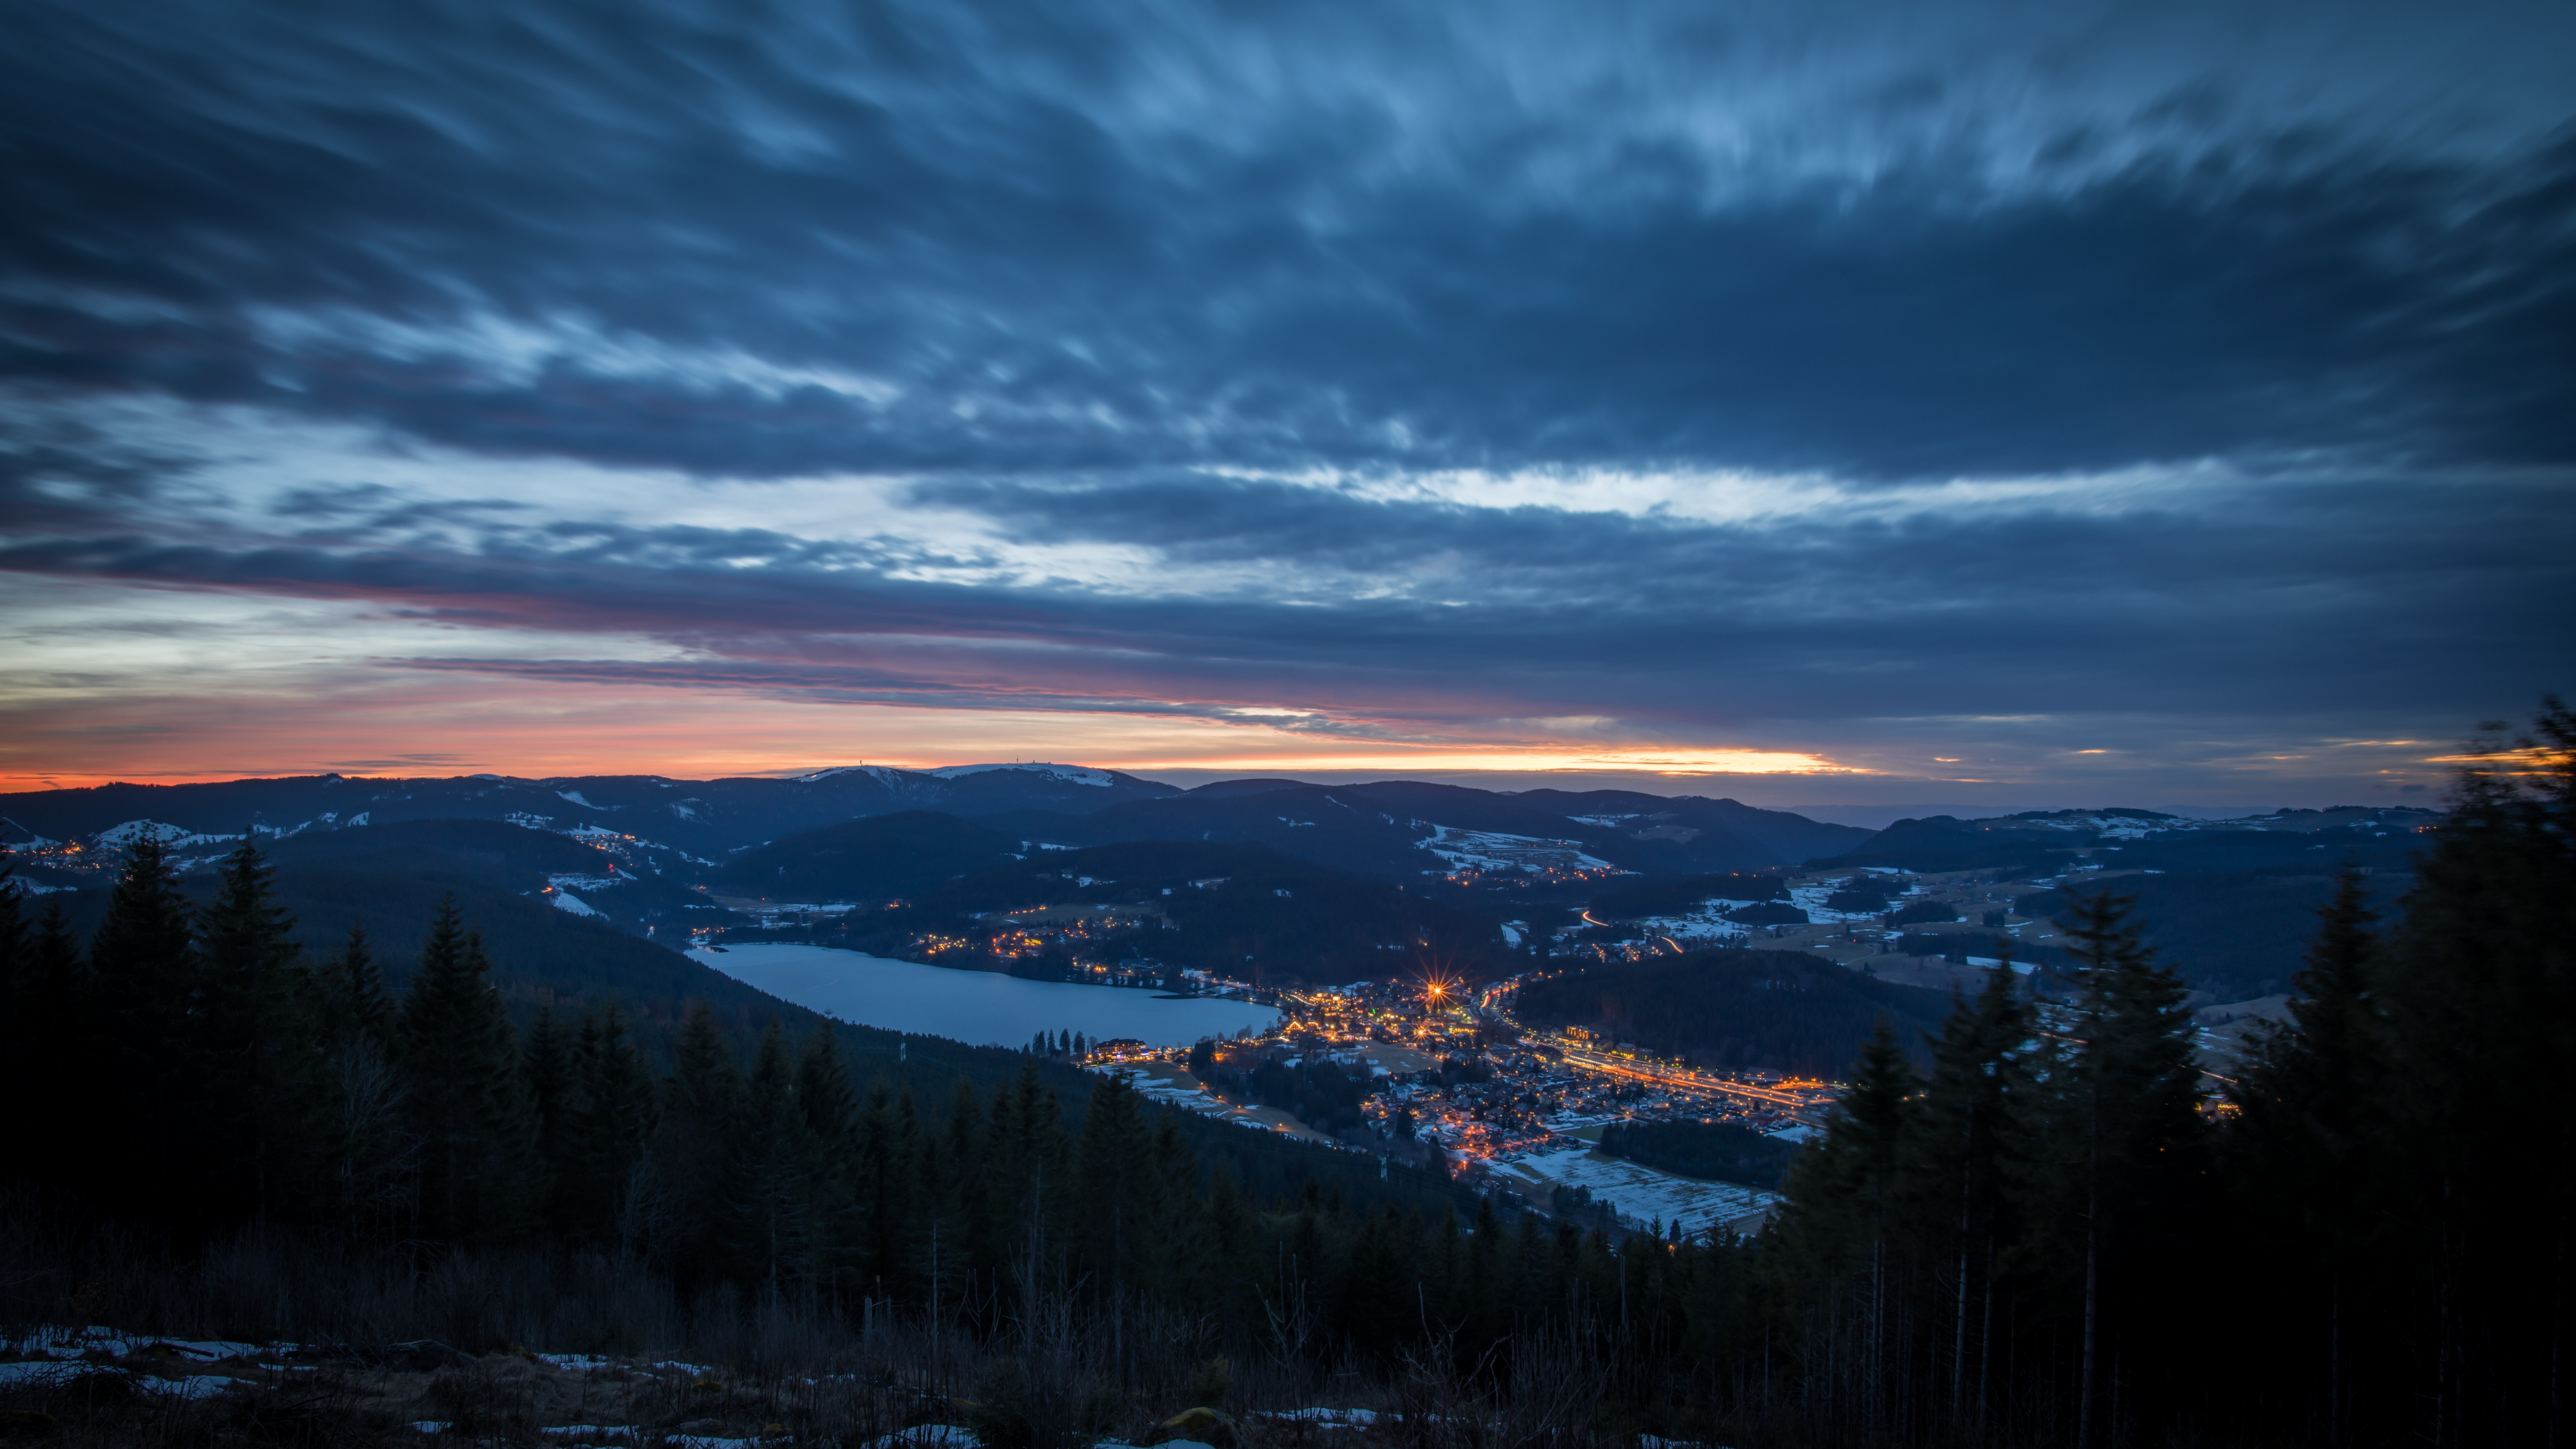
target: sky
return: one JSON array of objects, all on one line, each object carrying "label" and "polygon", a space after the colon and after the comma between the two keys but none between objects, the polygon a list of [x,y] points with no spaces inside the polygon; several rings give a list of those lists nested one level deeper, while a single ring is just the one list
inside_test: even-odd
[{"label": "sky", "polygon": [[1088,762],[1187,783],[1239,774],[1617,785],[1786,805],[1929,801],[2256,807],[2432,801],[2480,721],[2526,716],[2576,670],[2576,8],[2549,4],[1615,3],[675,3],[353,6],[7,1],[0,103],[0,789],[311,772],[716,775],[1022,759]]}]

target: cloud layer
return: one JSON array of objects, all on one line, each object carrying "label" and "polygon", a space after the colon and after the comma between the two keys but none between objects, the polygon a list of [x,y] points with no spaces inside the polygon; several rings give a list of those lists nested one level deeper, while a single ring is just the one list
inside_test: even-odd
[{"label": "cloud layer", "polygon": [[[2172,797],[2366,789],[2440,739],[2565,683],[2576,537],[2576,32],[2555,13],[2425,6],[2248,17],[2221,7],[1627,7],[541,6],[304,14],[228,5],[31,6],[0,69],[0,566],[9,573],[16,776],[221,769],[297,700],[319,724],[265,766],[458,752],[481,702],[662,697],[716,729],[745,701],[838,712],[850,757],[936,748],[937,718],[979,743],[1007,716],[1027,753],[1183,759],[1755,749],[1912,777],[2095,789],[2103,749],[2138,762],[2119,787]],[[80,719],[224,700],[195,731],[81,743]],[[438,740],[346,701],[437,698]],[[508,768],[542,731],[516,723],[460,754]],[[601,745],[601,768],[658,768],[669,742]]]}]

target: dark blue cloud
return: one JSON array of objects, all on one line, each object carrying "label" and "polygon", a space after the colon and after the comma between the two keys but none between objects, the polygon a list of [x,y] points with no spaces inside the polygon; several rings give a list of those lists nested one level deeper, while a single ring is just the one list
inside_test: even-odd
[{"label": "dark blue cloud", "polygon": [[[1143,22],[1062,6],[1044,20],[885,6],[716,17],[678,6],[426,10],[395,19],[199,8],[29,8],[7,77],[7,370],[64,387],[139,388],[372,421],[455,446],[747,475],[825,470],[1685,462],[1901,475],[2101,468],[2144,459],[2353,447],[2469,462],[2568,462],[2576,355],[2576,142],[2539,140],[2488,154],[2421,153],[2268,124],[2186,90],[2129,119],[2157,142],[2121,151],[2090,121],[2027,121],[2037,179],[2009,188],[1984,180],[1987,150],[1924,144],[1958,102],[1935,75],[1901,74],[1865,96],[1881,169],[1736,176],[1726,155],[1653,133],[1621,140],[1622,98],[1517,107],[1463,55],[1405,58],[1400,26],[1319,37],[1287,16],[1204,27],[1209,48],[1352,46],[1351,67],[1423,94],[1248,97],[1232,135],[1171,134],[1151,122],[1161,46]],[[494,324],[528,334],[517,358]]]},{"label": "dark blue cloud", "polygon": [[[1222,716],[1246,704],[1313,709],[1301,729],[1590,715],[1686,735],[1771,722],[1848,736],[1876,722],[2085,715],[2274,733],[2514,709],[2565,672],[2576,547],[2576,33],[2564,17],[2482,9],[2255,20],[2199,7],[1803,7],[1794,18],[1681,7],[1329,7],[434,5],[405,9],[20,4],[0,82],[0,568],[33,577],[370,601],[399,616],[546,635],[544,657],[417,660],[421,668],[763,689],[794,697]],[[968,517],[982,530],[629,516],[612,480],[648,474],[797,486],[820,475],[893,474],[887,509]],[[1773,516],[1546,503],[1431,475],[1582,473],[1791,474],[1832,487]],[[256,506],[220,506],[258,467],[227,451],[259,429],[363,437],[385,457],[472,474],[460,492],[309,466],[281,443]],[[1044,573],[1063,545],[1136,550],[1206,585],[1123,589]],[[2028,496],[1874,505],[1932,480],[2054,478]],[[582,634],[662,640],[683,662],[555,656]],[[587,464],[595,494],[514,482],[528,459]]]}]

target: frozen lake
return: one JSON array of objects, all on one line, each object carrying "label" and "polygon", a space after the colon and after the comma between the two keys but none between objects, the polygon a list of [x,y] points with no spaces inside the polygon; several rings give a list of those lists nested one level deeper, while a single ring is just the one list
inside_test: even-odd
[{"label": "frozen lake", "polygon": [[844,1021],[981,1045],[1022,1046],[1040,1032],[1076,1031],[1091,1039],[1134,1038],[1153,1045],[1186,1045],[1207,1036],[1231,1036],[1243,1028],[1266,1029],[1279,1018],[1277,1010],[1245,1001],[1211,998],[1163,1000],[1156,991],[1032,981],[986,972],[956,970],[876,957],[852,951],[796,944],[743,944],[719,952],[697,949],[689,957],[762,991]]}]

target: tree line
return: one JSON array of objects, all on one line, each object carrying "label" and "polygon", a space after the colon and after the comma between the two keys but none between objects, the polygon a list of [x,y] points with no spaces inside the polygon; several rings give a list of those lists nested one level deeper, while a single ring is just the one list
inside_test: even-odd
[{"label": "tree line", "polygon": [[2292,1016],[2239,1067],[2205,1067],[2181,982],[2142,943],[2130,900],[2105,892],[2070,900],[2065,1001],[2034,1002],[2003,969],[1951,1011],[1919,1072],[1884,1027],[1858,1061],[1829,1133],[1793,1166],[1767,1258],[1811,1413],[1843,1442],[2158,1442],[2191,1438],[2313,1444],[2566,1442],[2567,1265],[2576,1177],[2576,1105],[2557,1080],[2576,1055],[2576,967],[2567,937],[2576,876],[2576,717],[2555,702],[2514,748],[2490,739],[2464,777],[2395,925],[2384,925],[2359,869],[2346,869],[2293,982]]},{"label": "tree line", "polygon": [[1261,1199],[1196,1160],[1174,1117],[1111,1081],[1071,1120],[1029,1056],[1016,1080],[930,1105],[892,1084],[856,1082],[826,1030],[737,1053],[703,1007],[685,1017],[667,1074],[655,1074],[614,1008],[513,1027],[473,933],[453,909],[434,921],[405,993],[390,995],[362,930],[317,962],[296,948],[256,850],[235,853],[207,907],[192,910],[156,846],[138,845],[85,949],[55,909],[31,924],[0,894],[0,1068],[20,1113],[8,1169],[200,1238],[251,1223],[420,1255],[528,1246],[644,1262],[690,1292],[756,1293],[859,1324],[885,1314],[996,1336],[1043,1298],[1113,1340],[1141,1314],[1185,1317],[1225,1350],[1395,1383],[1431,1374],[1507,1397],[1584,1385],[1585,1412],[1628,1429],[1752,1444],[2563,1443],[2567,1264],[2576,1110],[2555,1075],[2576,1053],[2567,908],[2576,901],[2576,716],[2553,704],[2531,738],[2471,765],[2395,924],[2377,920],[2360,877],[2347,874],[2298,972],[2292,1019],[2237,1069],[2204,1064],[2181,982],[2144,947],[2127,903],[2107,891],[2074,903],[2065,1000],[2035,1001],[2008,968],[1958,999],[1917,1056],[1884,1025],[1862,1053],[1828,1131],[1791,1166],[1771,1228],[1750,1240],[1658,1223],[1582,1228],[1489,1199],[1465,1217],[1308,1187]]}]

